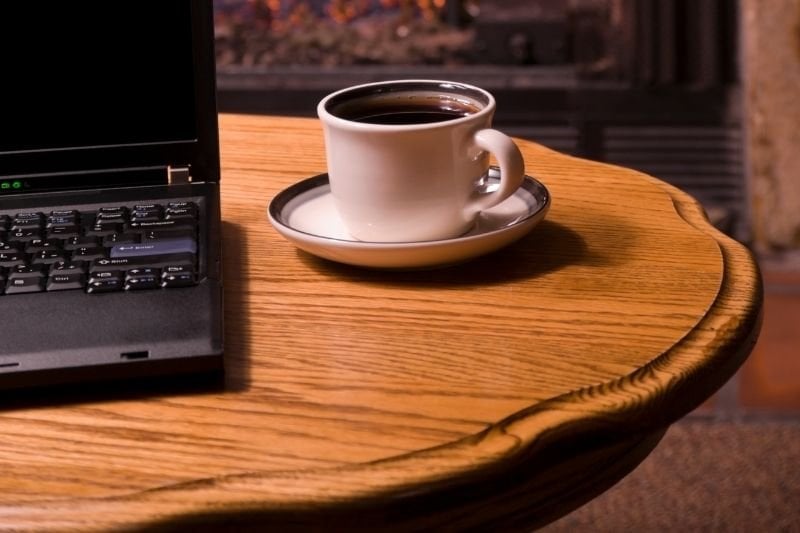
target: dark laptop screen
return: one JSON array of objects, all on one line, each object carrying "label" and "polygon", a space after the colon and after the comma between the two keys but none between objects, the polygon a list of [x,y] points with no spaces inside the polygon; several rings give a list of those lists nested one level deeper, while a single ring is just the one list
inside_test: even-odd
[{"label": "dark laptop screen", "polygon": [[3,72],[0,84],[0,153],[62,150],[76,147],[130,145],[192,140],[197,136],[193,68],[191,0],[139,0],[127,2],[95,0],[83,1],[15,1],[2,2],[0,9],[0,67]]}]

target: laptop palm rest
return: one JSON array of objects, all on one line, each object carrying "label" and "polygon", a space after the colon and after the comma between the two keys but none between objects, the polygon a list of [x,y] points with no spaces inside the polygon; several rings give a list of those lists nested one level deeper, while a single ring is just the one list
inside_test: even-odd
[{"label": "laptop palm rest", "polygon": [[[156,374],[173,371],[173,366],[180,365],[182,371],[187,371],[194,365],[198,371],[220,366],[222,347],[222,323],[212,310],[221,308],[222,293],[220,284],[215,279],[207,279],[196,286],[173,290],[114,293],[91,296],[78,292],[40,293],[20,300],[18,309],[4,318],[5,346],[9,347],[0,356],[0,387],[10,388],[48,382],[68,381],[74,380],[74,373],[79,371],[83,379],[92,379],[95,370],[98,378],[108,378],[109,364],[118,367],[121,376]],[[46,317],[46,328],[37,335],[29,335],[36,328],[30,323],[38,317]],[[84,305],[89,297],[92,305]]]}]

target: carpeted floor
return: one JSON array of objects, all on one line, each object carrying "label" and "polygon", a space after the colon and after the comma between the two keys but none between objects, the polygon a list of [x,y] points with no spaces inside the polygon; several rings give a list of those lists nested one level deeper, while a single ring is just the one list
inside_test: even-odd
[{"label": "carpeted floor", "polygon": [[651,455],[635,470],[611,489],[586,505],[541,530],[546,533],[573,532],[745,532],[749,533],[800,532],[800,418],[765,420],[720,420],[691,416],[673,425]]}]

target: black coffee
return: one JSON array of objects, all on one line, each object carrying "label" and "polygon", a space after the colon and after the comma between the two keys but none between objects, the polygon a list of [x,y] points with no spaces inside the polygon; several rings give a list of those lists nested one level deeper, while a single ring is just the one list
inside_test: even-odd
[{"label": "black coffee", "polygon": [[415,88],[410,90],[408,88],[373,94],[360,94],[342,95],[332,100],[326,108],[334,115],[349,121],[383,125],[404,125],[438,123],[460,118],[480,112],[488,103],[481,101],[482,94],[449,94],[445,91],[440,92],[426,87],[422,91]]},{"label": "black coffee", "polygon": [[469,115],[471,113],[458,110],[441,109],[423,110],[417,109],[413,107],[405,110],[385,110],[372,114],[368,114],[350,119],[359,122],[375,124],[397,125],[410,124],[418,124],[442,122],[459,118]]}]

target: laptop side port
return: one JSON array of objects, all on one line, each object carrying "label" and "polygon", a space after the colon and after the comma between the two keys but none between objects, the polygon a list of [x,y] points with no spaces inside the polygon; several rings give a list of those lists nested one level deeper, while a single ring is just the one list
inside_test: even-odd
[{"label": "laptop side port", "polygon": [[134,360],[145,359],[149,358],[149,351],[134,351],[132,352],[124,352],[120,353],[120,358],[127,360]]}]

